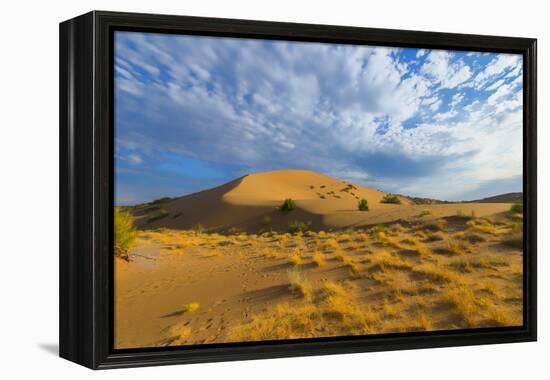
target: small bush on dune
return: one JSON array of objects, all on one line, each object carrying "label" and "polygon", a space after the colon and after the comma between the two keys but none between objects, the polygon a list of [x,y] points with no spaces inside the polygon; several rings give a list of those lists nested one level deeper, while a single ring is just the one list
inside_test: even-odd
[{"label": "small bush on dune", "polygon": [[358,203],[358,209],[361,211],[368,211],[369,209],[368,205],[368,201],[364,198],[362,198]]},{"label": "small bush on dune", "polygon": [[310,230],[311,225],[311,221],[306,222],[300,221],[293,221],[289,222],[289,232],[294,234],[297,233],[301,232],[302,233]]},{"label": "small bush on dune", "polygon": [[380,203],[393,204],[401,204],[401,200],[395,195],[391,194],[386,194],[380,201]]},{"label": "small bush on dune", "polygon": [[281,211],[287,213],[285,212],[289,212],[295,209],[296,208],[296,204],[295,201],[290,198],[286,198],[280,208]]},{"label": "small bush on dune", "polygon": [[115,239],[114,250],[115,256],[128,260],[128,252],[134,244],[137,236],[137,231],[134,226],[132,216],[129,212],[120,210],[118,207],[114,209],[114,231]]},{"label": "small bush on dune", "polygon": [[431,215],[431,213],[432,213],[430,209],[425,209],[420,212],[419,217],[428,216],[426,215]]}]

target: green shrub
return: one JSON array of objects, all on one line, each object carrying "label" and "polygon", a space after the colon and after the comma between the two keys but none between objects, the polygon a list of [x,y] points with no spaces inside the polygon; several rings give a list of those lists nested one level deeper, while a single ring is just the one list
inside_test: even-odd
[{"label": "green shrub", "polygon": [[280,208],[282,212],[289,212],[295,209],[296,208],[296,204],[295,201],[290,198],[286,198]]},{"label": "green shrub", "polygon": [[133,224],[133,219],[131,214],[126,211],[122,211],[117,206],[114,210],[114,238],[115,236],[114,250],[115,256],[128,260],[128,253],[134,243],[137,236],[137,232]]},{"label": "green shrub", "polygon": [[298,221],[293,221],[289,222],[289,232],[295,234],[293,233],[301,232],[305,232],[309,230],[311,226],[311,221],[306,222]]},{"label": "green shrub", "polygon": [[157,199],[156,199],[150,202],[149,201],[149,205],[154,205],[164,203],[169,201],[172,199],[169,197],[165,197]]},{"label": "green shrub", "polygon": [[161,219],[164,218],[169,215],[169,212],[163,209],[161,209],[156,213],[154,214],[149,216],[147,220],[147,223],[151,223],[153,222]]},{"label": "green shrub", "polygon": [[510,211],[517,213],[523,213],[523,204],[521,203],[515,203],[511,206]]},{"label": "green shrub", "polygon": [[362,198],[358,203],[358,209],[361,211],[368,211],[369,209],[368,205],[368,201],[364,198]]},{"label": "green shrub", "polygon": [[195,234],[199,235],[203,233],[204,229],[204,226],[200,223],[196,223],[192,228],[195,233]]},{"label": "green shrub", "polygon": [[379,203],[396,204],[401,204],[401,200],[395,195],[391,194],[386,194]]}]

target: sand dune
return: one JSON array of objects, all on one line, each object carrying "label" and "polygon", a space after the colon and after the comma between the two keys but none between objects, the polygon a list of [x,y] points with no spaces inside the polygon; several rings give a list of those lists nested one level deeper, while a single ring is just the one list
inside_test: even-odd
[{"label": "sand dune", "polygon": [[[386,193],[370,188],[350,183],[307,170],[278,170],[269,172],[250,174],[215,188],[169,200],[151,207],[135,208],[134,214],[138,226],[143,229],[167,228],[178,229],[190,229],[199,224],[209,231],[222,231],[235,228],[250,232],[265,230],[287,231],[290,221],[310,222],[313,230],[326,230],[342,228],[367,226],[407,219],[420,215],[428,207],[432,218],[449,216],[458,213],[473,213],[478,216],[488,216],[506,211],[509,207],[509,203],[468,203],[425,205],[416,205],[408,198],[400,197],[401,205],[380,203]],[[289,213],[280,212],[281,203],[288,197],[296,202],[297,208]],[[362,212],[357,209],[358,200],[365,198],[369,203],[369,212]]]}]

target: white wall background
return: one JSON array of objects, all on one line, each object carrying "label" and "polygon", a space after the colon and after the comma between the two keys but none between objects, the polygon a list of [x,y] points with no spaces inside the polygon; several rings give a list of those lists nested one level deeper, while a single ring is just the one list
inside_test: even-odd
[{"label": "white wall background", "polygon": [[[550,142],[544,123],[549,90],[548,53],[550,44],[549,9],[544,9],[546,1],[491,1],[465,0],[449,2],[439,0],[361,1],[322,1],[274,0],[269,1],[221,0],[180,1],[158,0],[132,0],[28,1],[20,0],[3,2],[0,39],[1,56],[0,189],[0,377],[7,379],[28,378],[72,378],[147,379],[151,378],[182,379],[232,378],[245,379],[289,379],[304,378],[327,379],[367,378],[448,379],[483,378],[490,379],[548,378],[550,371],[548,360],[550,349],[548,323],[549,281],[544,278],[550,271],[547,258],[550,205],[545,199],[548,190],[550,150],[545,148]],[[58,328],[58,22],[94,9],[251,19],[434,31],[535,37],[539,39],[539,162],[539,342],[532,343],[300,358],[118,370],[94,372],[56,357]]]}]

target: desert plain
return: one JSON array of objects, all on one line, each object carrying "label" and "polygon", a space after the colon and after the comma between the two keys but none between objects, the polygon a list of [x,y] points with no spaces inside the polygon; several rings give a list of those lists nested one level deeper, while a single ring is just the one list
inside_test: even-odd
[{"label": "desert plain", "polygon": [[[303,170],[280,170],[248,175],[218,187],[189,195],[120,208],[130,214],[136,229],[134,242],[124,258],[115,257],[115,348],[130,348],[272,340],[510,326],[522,325],[523,286],[523,214],[521,204],[505,197],[484,201],[451,203],[393,195],[317,173]],[[365,199],[368,209],[359,210],[358,203]]]}]

